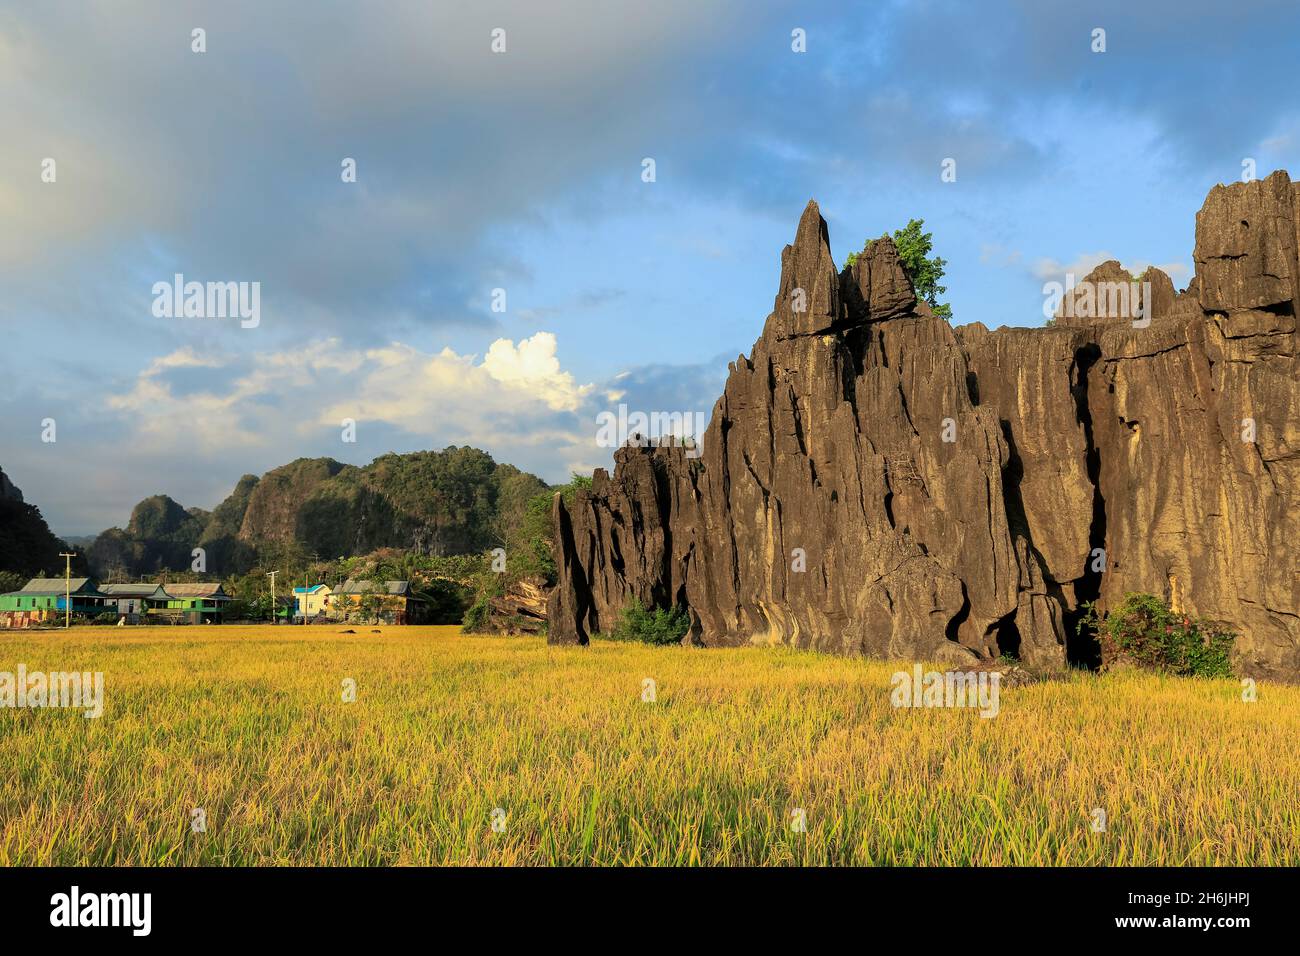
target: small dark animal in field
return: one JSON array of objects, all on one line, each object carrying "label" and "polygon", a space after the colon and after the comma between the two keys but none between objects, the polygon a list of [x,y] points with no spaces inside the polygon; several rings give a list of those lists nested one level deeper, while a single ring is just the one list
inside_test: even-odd
[{"label": "small dark animal in field", "polygon": [[371,633],[381,633],[380,629],[374,628],[376,629],[371,629]]},{"label": "small dark animal in field", "polygon": [[355,630],[351,629],[346,629],[339,632],[338,633],[344,634],[356,634]]}]

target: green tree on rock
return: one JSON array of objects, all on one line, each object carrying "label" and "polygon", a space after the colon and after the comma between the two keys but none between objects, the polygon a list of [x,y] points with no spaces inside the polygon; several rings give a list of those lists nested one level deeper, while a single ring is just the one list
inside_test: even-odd
[{"label": "green tree on rock", "polygon": [[[938,302],[938,298],[947,291],[947,287],[940,284],[947,261],[938,256],[929,257],[933,246],[932,233],[922,231],[924,219],[911,219],[903,229],[894,230],[893,237],[902,264],[913,284],[917,296],[925,301],[937,315],[950,322],[953,318],[950,304]],[[864,246],[862,253],[850,254],[845,264],[851,267],[859,255],[866,254],[874,240],[870,240]]]}]

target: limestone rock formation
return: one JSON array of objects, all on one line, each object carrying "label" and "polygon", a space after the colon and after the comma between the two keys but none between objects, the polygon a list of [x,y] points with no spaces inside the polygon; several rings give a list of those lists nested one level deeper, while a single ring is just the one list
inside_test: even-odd
[{"label": "limestone rock formation", "polygon": [[[614,475],[597,470],[591,489],[553,505],[558,580],[548,608],[550,641],[571,644],[609,627],[628,601],[690,609],[690,640],[707,645],[782,643],[839,653],[974,662],[1012,653],[1037,672],[1096,662],[1096,647],[1074,633],[1083,601],[1112,607],[1129,591],[1147,591],[1238,631],[1235,666],[1248,675],[1300,677],[1300,386],[1295,319],[1300,293],[1297,254],[1300,190],[1280,171],[1263,181],[1215,187],[1196,219],[1196,277],[1181,295],[1159,269],[1144,274],[1151,295],[1084,316],[1064,315],[1049,328],[952,328],[917,300],[891,241],[876,239],[848,270],[835,270],[825,222],[811,201],[784,253],[777,301],[751,354],[732,363],[697,460],[678,447],[625,447],[616,452]],[[1133,281],[1116,263],[1105,263],[1084,282]]]},{"label": "limestone rock formation", "polygon": [[[1055,324],[1065,326],[1105,324],[1128,324],[1148,318],[1167,316],[1176,309],[1177,297],[1172,281],[1166,273],[1153,266],[1140,276],[1131,275],[1117,260],[1108,260],[1098,266],[1067,292],[1057,312]],[[1147,303],[1148,295],[1150,299],[1150,311],[1148,316]]]}]

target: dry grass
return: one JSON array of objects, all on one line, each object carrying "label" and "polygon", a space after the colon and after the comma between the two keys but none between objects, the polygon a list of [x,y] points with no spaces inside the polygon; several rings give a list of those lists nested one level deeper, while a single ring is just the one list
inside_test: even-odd
[{"label": "dry grass", "polygon": [[[452,628],[392,628],[341,636],[336,628],[196,627],[0,634],[0,670],[102,670],[106,680],[106,715],[89,721],[75,711],[0,711],[0,864],[156,865],[161,864],[1280,864],[1300,864],[1300,688],[1261,684],[1258,703],[1244,704],[1238,684],[1116,674],[1003,691],[997,719],[962,710],[894,710],[888,700],[893,665],[772,649],[690,650],[601,643],[589,648],[549,648],[535,639],[463,637]],[[1091,833],[1089,813],[1098,806],[1109,815],[1107,832]],[[190,811],[206,810],[208,832],[191,833]],[[492,832],[490,814],[498,806],[508,813],[505,832]],[[796,807],[806,812],[807,832],[794,833],[788,822]],[[358,701],[341,701],[341,681],[357,680]],[[646,677],[657,682],[657,702],[640,700]]]}]

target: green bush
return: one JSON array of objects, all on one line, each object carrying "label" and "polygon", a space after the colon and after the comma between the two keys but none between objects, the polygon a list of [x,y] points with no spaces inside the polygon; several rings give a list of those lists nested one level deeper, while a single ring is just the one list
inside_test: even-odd
[{"label": "green bush", "polygon": [[1174,612],[1165,602],[1150,594],[1129,593],[1115,610],[1101,616],[1092,602],[1084,605],[1084,615],[1077,626],[1081,635],[1086,628],[1094,631],[1099,641],[1103,666],[1119,660],[1127,660],[1143,667],[1183,676],[1228,677],[1232,675],[1229,658],[1235,634],[1210,622]]},{"label": "green bush", "polygon": [[470,588],[455,581],[436,578],[429,581],[426,586],[419,591],[419,595],[426,601],[427,613],[427,620],[420,622],[440,625],[461,623],[467,610],[474,600],[474,593]]},{"label": "green bush", "polygon": [[482,633],[486,631],[490,620],[490,605],[488,597],[484,596],[478,599],[465,613],[460,631],[467,634]]},{"label": "green bush", "polygon": [[689,615],[685,607],[647,609],[635,598],[631,605],[624,609],[617,623],[607,636],[612,640],[638,642],[656,645],[679,644],[691,625]]}]

